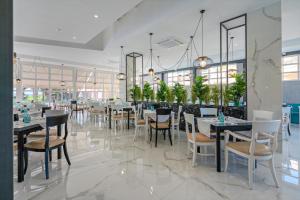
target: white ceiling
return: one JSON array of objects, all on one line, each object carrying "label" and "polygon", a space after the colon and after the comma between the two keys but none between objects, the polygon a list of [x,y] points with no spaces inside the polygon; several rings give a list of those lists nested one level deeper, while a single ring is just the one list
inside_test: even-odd
[{"label": "white ceiling", "polygon": [[[179,46],[169,49],[162,48],[157,45],[154,45],[154,54],[161,56],[161,64],[166,67],[170,66],[176,62],[185,49],[190,36],[194,30],[197,21],[200,15],[199,12],[202,8],[206,10],[204,25],[205,27],[205,54],[213,56],[219,53],[219,23],[224,20],[256,9],[277,2],[278,0],[185,0],[87,0],[15,0],[15,36],[23,38],[22,42],[15,42],[15,48],[18,54],[36,56],[40,56],[47,60],[47,58],[55,59],[64,62],[74,62],[78,64],[83,64],[117,70],[120,51],[119,45],[125,45],[126,52],[136,51],[144,54],[145,62],[147,65],[149,46],[149,32],[154,32],[153,41],[155,43],[167,38],[173,37],[184,43],[184,46]],[[236,37],[235,49],[242,49],[242,39],[239,33],[232,33]],[[195,40],[200,51],[200,33]],[[97,45],[104,46],[104,51],[97,51]],[[296,32],[287,37],[289,38],[300,36]],[[284,0],[291,3],[300,2],[297,0]],[[92,14],[99,14],[99,19],[94,19]],[[62,28],[62,32],[57,32],[55,28]],[[93,49],[88,50],[92,45],[85,45],[92,42]],[[75,34],[76,40],[72,39]],[[290,29],[290,25],[285,29]],[[121,19],[116,22],[119,17]],[[296,9],[293,10],[298,13]]]},{"label": "white ceiling", "polygon": [[[14,0],[14,34],[17,36],[61,41],[72,42],[85,43],[108,26],[114,22],[120,17],[137,5],[142,0]],[[95,19],[93,14],[97,14],[99,18]],[[56,31],[59,27],[61,31]],[[75,41],[73,38],[75,36]]]}]

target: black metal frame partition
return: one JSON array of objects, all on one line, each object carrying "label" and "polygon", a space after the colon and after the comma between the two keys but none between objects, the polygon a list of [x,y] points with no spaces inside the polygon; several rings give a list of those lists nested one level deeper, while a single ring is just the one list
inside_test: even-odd
[{"label": "black metal frame partition", "polygon": [[[136,58],[141,57],[142,75],[143,73],[143,54],[138,53],[134,52],[127,54],[126,55],[126,101],[130,100],[129,99],[128,90],[128,77],[129,79],[128,74],[128,57],[134,58],[133,59],[133,85],[137,84],[136,83]],[[142,89],[144,84],[143,76],[142,77]]]},{"label": "black metal frame partition", "polygon": [[[230,62],[229,59],[229,35],[230,31],[240,28],[244,27],[245,52],[245,57],[244,62],[243,69],[245,76],[246,84],[247,86],[247,14],[244,14],[228,19],[224,21],[220,22],[220,76],[221,74],[220,81],[220,97],[221,101],[220,105],[222,110],[223,104],[223,83],[222,78],[223,80],[222,73],[222,69],[223,63],[226,63],[226,71],[227,75],[226,86],[228,86],[228,67]],[[223,62],[223,30],[225,30],[226,36],[226,47],[225,51],[226,55],[225,58],[225,62]],[[247,90],[246,93],[244,97],[245,98],[244,100],[246,103],[245,117],[247,118],[247,110],[248,106],[247,97]]]}]

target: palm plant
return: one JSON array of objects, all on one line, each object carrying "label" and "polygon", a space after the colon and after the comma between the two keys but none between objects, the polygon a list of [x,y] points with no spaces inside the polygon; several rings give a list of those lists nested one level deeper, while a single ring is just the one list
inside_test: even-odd
[{"label": "palm plant", "polygon": [[147,81],[144,85],[143,91],[143,95],[147,102],[149,102],[149,99],[154,96],[153,94],[153,90],[151,86]]},{"label": "palm plant", "polygon": [[167,94],[168,90],[168,86],[165,81],[160,81],[159,84],[159,89],[157,90],[156,97],[158,102],[162,102],[166,101]]},{"label": "palm plant", "polygon": [[209,105],[210,103],[211,97],[210,92],[210,88],[207,84],[207,87],[204,87],[203,94],[203,99],[206,105]]},{"label": "palm plant", "polygon": [[232,96],[230,88],[227,86],[225,86],[223,93],[223,98],[225,107],[226,106],[228,106],[230,101],[232,100]]},{"label": "palm plant", "polygon": [[174,102],[175,98],[173,91],[173,89],[169,87],[168,87],[167,91],[166,100],[169,104],[172,104]]},{"label": "palm plant", "polygon": [[197,76],[195,79],[194,83],[192,87],[192,97],[193,95],[193,94],[198,98],[199,102],[200,106],[203,100],[204,102],[205,97],[209,91],[208,87],[210,86],[204,84],[204,77],[202,76]]},{"label": "palm plant", "polygon": [[244,74],[235,74],[231,76],[231,77],[235,78],[235,82],[230,86],[230,91],[233,99],[232,100],[236,103],[234,104],[239,105],[239,102],[242,96],[244,96],[246,91],[246,83]]},{"label": "palm plant", "polygon": [[134,85],[134,87],[130,89],[130,95],[134,102],[135,105],[137,101],[140,100],[142,94],[141,89],[138,85]]},{"label": "palm plant", "polygon": [[219,103],[220,94],[219,87],[216,85],[214,85],[211,89],[211,100],[213,101],[215,106],[218,107]]},{"label": "palm plant", "polygon": [[184,87],[184,86],[179,83],[177,83],[174,85],[173,92],[174,93],[177,104],[183,103],[184,100],[186,100],[187,93]]}]

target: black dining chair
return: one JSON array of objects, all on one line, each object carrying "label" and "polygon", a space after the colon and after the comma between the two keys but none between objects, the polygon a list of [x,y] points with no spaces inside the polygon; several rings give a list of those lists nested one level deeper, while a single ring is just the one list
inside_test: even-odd
[{"label": "black dining chair", "polygon": [[[54,116],[50,116],[46,117],[46,134],[45,138],[40,139],[29,142],[28,143],[24,145],[25,165],[25,174],[28,166],[28,151],[40,152],[44,152],[45,154],[45,171],[46,179],[50,178],[49,177],[49,157],[51,153],[52,150],[57,149],[63,147],[64,154],[67,161],[68,165],[71,165],[67,151],[67,147],[66,142],[68,134],[67,122],[68,120],[68,114],[63,114],[65,115]],[[57,136],[50,136],[50,127],[54,127],[56,126],[57,128]],[[61,126],[64,125],[64,137],[61,137]]]},{"label": "black dining chair", "polygon": [[51,110],[51,107],[49,106],[46,106],[42,107],[42,110],[41,117],[43,117],[46,111],[47,110]]},{"label": "black dining chair", "polygon": [[165,136],[167,130],[168,132],[169,138],[171,146],[172,146],[171,129],[171,109],[160,108],[156,109],[156,117],[155,122],[150,123],[150,141],[152,141],[152,129],[155,129],[155,147],[157,147],[157,143],[158,131],[163,131],[164,137],[165,140]]},{"label": "black dining chair", "polygon": [[76,119],[77,117],[77,113],[79,112],[83,113],[82,114],[83,117],[84,108],[80,107],[78,107],[78,104],[76,100],[72,100],[71,103],[71,107],[70,105],[71,109],[71,113],[70,117],[74,116],[73,115],[73,112],[76,112]]}]

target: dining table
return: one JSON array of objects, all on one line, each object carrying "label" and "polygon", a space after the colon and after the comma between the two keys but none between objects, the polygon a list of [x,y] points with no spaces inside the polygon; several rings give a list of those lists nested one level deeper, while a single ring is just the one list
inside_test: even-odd
[{"label": "dining table", "polygon": [[[17,138],[13,141],[16,142],[18,147],[18,156],[17,160],[18,164],[17,163],[18,178],[18,182],[23,182],[24,180],[24,145],[27,141],[27,137],[30,133],[42,130],[46,127],[46,119],[45,117],[38,116],[36,117],[31,117],[31,121],[28,123],[23,122],[22,118],[19,118],[19,121],[14,121],[13,125],[14,129],[14,136]],[[54,110],[47,110],[45,114],[46,117],[49,116],[53,117],[54,116],[58,116],[68,113],[64,111]],[[61,158],[61,149],[58,149],[58,159]]]},{"label": "dining table", "polygon": [[216,132],[216,171],[218,172],[222,172],[222,163],[221,144],[221,139],[222,139],[221,135],[225,130],[234,131],[248,131],[252,129],[252,122],[250,121],[245,120],[232,117],[225,117],[225,118],[224,122],[219,122],[218,118],[212,117],[214,118],[209,118],[203,117],[205,118],[199,118],[209,126],[210,130]]},{"label": "dining table", "polygon": [[[149,135],[149,130],[150,132],[149,123],[149,119],[151,119],[155,120],[156,116],[156,111],[154,108],[153,110],[149,109],[144,109],[143,111],[143,115],[145,122],[148,135],[147,133],[148,137]],[[172,139],[174,142],[175,131],[174,133],[175,127],[175,123],[174,125],[175,119],[175,112],[172,111],[171,114],[171,123],[172,127],[171,128]],[[145,140],[148,140],[147,136],[146,138],[145,136]]]},{"label": "dining table", "polygon": [[[129,130],[130,126],[130,113],[133,109],[133,107],[132,106],[124,105],[122,108],[123,111],[127,112],[127,127]],[[107,105],[109,106],[106,106],[106,110],[108,114],[109,125],[109,129],[113,128],[112,127],[112,123],[111,125],[112,119],[112,112],[117,110],[113,109],[111,105]]]}]

